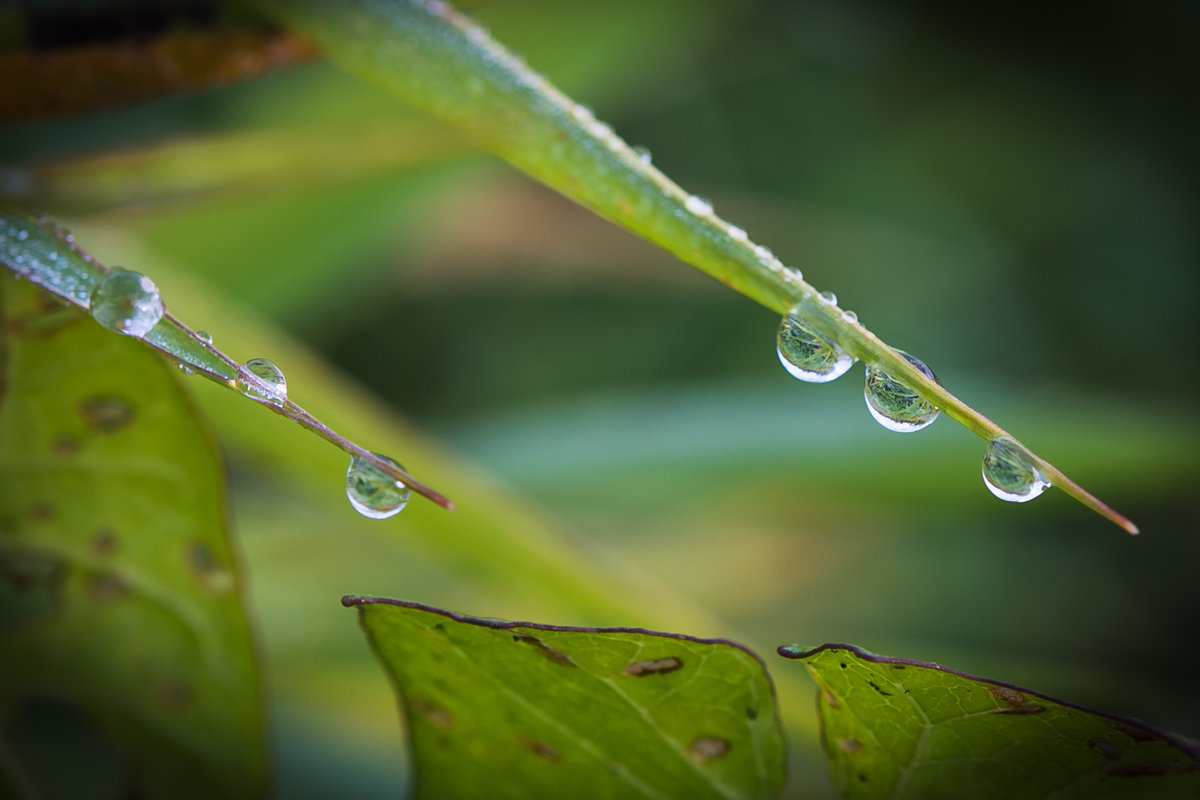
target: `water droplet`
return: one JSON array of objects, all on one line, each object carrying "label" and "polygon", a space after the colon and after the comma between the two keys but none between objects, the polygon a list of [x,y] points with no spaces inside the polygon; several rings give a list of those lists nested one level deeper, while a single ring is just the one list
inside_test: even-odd
[{"label": "water droplet", "polygon": [[286,400],[287,390],[286,378],[280,369],[270,361],[261,357],[249,360],[242,366],[257,378],[259,382],[251,382],[239,377],[236,386],[244,395],[251,396],[277,403]]},{"label": "water droplet", "polygon": [[771,262],[775,258],[771,250],[765,246],[759,245],[754,249],[754,255],[759,262],[765,265]]},{"label": "water droplet", "polygon": [[197,330],[196,333],[197,338],[206,344],[212,344],[213,338],[210,332],[203,330]]},{"label": "water droplet", "polygon": [[819,297],[822,302],[832,305],[837,305],[837,297],[835,293],[829,290],[820,292]]},{"label": "water droplet", "polygon": [[727,232],[730,238],[736,241],[745,241],[747,238],[747,232],[743,229],[739,227],[730,225]]},{"label": "water droplet", "polygon": [[129,336],[142,337],[154,327],[164,314],[164,307],[158,289],[149,277],[136,272],[123,270],[113,270],[90,292],[89,309],[94,319],[102,326]]},{"label": "water droplet", "polygon": [[[897,432],[913,432],[928,427],[940,414],[940,410],[920,397],[905,385],[873,366],[868,366],[866,371],[865,397],[870,414],[884,427]],[[896,352],[936,382],[936,375],[921,361],[902,351]]]},{"label": "water droplet", "polygon": [[[360,514],[373,519],[383,519],[394,515],[403,509],[410,496],[410,490],[391,476],[364,458],[355,456],[351,460],[346,476],[346,494],[351,504]],[[401,465],[391,459],[376,453],[377,456],[385,461],[403,469]]]},{"label": "water droplet", "polygon": [[797,378],[808,382],[821,383],[832,381],[844,374],[853,364],[854,360],[833,343],[828,341],[802,322],[799,305],[782,319],[777,336],[777,351],[780,361],[790,374]]},{"label": "water droplet", "polygon": [[644,146],[637,146],[633,148],[633,150],[639,162],[645,165],[650,165],[652,162],[652,155],[649,149]]},{"label": "water droplet", "polygon": [[689,212],[699,216],[708,216],[713,214],[713,207],[710,201],[697,195],[690,195],[685,202],[685,206]]},{"label": "water droplet", "polygon": [[855,311],[849,310],[844,310],[842,313],[843,320],[849,323],[854,324],[858,322],[858,317]]},{"label": "water droplet", "polygon": [[790,266],[786,268],[787,277],[796,282],[803,280],[803,273],[799,268]]},{"label": "water droplet", "polygon": [[1026,502],[1042,494],[1050,484],[1039,472],[1029,452],[1012,438],[1000,437],[989,443],[984,455],[982,472],[985,483],[990,491],[1001,499],[1012,502]]},{"label": "water droplet", "polygon": [[194,370],[186,363],[180,362],[177,364],[179,371],[185,375],[190,375],[194,374]]},{"label": "water droplet", "polygon": [[20,241],[25,241],[28,237],[29,234],[27,230],[19,230],[16,235],[16,238]]}]

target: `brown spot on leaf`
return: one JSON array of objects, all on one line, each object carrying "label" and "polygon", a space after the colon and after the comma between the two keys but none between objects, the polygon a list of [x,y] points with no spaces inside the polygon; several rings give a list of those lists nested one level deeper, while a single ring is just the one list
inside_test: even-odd
[{"label": "brown spot on leaf", "polygon": [[113,433],[126,427],[133,422],[136,416],[135,406],[125,397],[115,394],[97,394],[89,397],[82,401],[79,407],[79,412],[87,425],[104,433]]},{"label": "brown spot on leaf", "polygon": [[631,662],[622,669],[622,674],[638,677],[649,675],[658,675],[672,672],[681,668],[683,664],[681,659],[672,656],[664,658]]},{"label": "brown spot on leaf", "polygon": [[822,693],[822,698],[827,705],[834,709],[840,709],[841,707],[838,699],[831,690],[825,689]]},{"label": "brown spot on leaf", "polygon": [[863,747],[860,741],[853,737],[844,737],[836,739],[839,749],[846,753],[851,754],[861,752]]},{"label": "brown spot on leaf", "polygon": [[28,509],[28,514],[30,522],[34,524],[44,524],[53,520],[56,515],[56,510],[54,506],[44,501],[38,501],[30,505]]},{"label": "brown spot on leaf", "polygon": [[454,725],[455,720],[451,713],[430,701],[423,698],[415,698],[410,702],[413,709],[428,719],[436,726],[445,730],[451,729]]},{"label": "brown spot on leaf", "polygon": [[166,708],[173,710],[181,708],[189,703],[193,698],[193,693],[190,687],[180,681],[170,679],[160,681],[153,686],[151,691],[154,701]]},{"label": "brown spot on leaf", "polygon": [[1031,715],[1044,712],[1046,708],[1040,704],[1024,703],[1026,704],[1010,708],[998,709],[992,713],[1008,715]]},{"label": "brown spot on leaf", "polygon": [[231,570],[216,555],[212,549],[205,541],[195,541],[188,546],[186,556],[188,564],[196,578],[203,588],[210,593],[218,595],[228,594],[234,587],[234,579]]},{"label": "brown spot on leaf", "polygon": [[727,754],[731,746],[728,740],[713,736],[705,736],[694,739],[689,746],[689,753],[692,759],[702,764],[722,757]]},{"label": "brown spot on leaf", "polygon": [[989,691],[997,701],[1007,706],[1013,707],[1020,706],[1025,703],[1026,699],[1024,694],[1009,687],[996,685],[991,685],[987,687]]},{"label": "brown spot on leaf", "polygon": [[80,444],[78,439],[68,434],[61,434],[54,439],[51,443],[51,452],[54,457],[61,459],[68,459],[78,454],[80,448]]},{"label": "brown spot on leaf", "polygon": [[547,743],[525,736],[519,734],[514,737],[518,744],[536,756],[550,762],[555,763],[559,762],[562,758],[561,753]]},{"label": "brown spot on leaf", "polygon": [[105,557],[110,556],[116,552],[119,542],[116,532],[111,528],[101,528],[94,533],[92,540],[92,552],[98,557]]},{"label": "brown spot on leaf", "polygon": [[574,667],[576,665],[569,655],[547,644],[535,636],[524,634],[513,634],[513,640],[531,647],[539,654],[556,664]]},{"label": "brown spot on leaf", "polygon": [[1123,734],[1135,742],[1140,743],[1163,743],[1163,740],[1155,734],[1142,728],[1115,720],[1107,722],[1109,727]]},{"label": "brown spot on leaf", "polygon": [[1118,759],[1124,754],[1124,748],[1110,739],[1102,737],[1092,737],[1087,740],[1087,745],[1094,751],[1104,757],[1110,759]]},{"label": "brown spot on leaf", "polygon": [[114,600],[124,595],[127,591],[127,586],[123,578],[113,572],[104,571],[94,574],[88,581],[88,593],[94,599],[101,602]]},{"label": "brown spot on leaf", "polygon": [[55,555],[33,550],[0,550],[0,629],[17,627],[58,609],[62,600],[62,592],[67,574],[66,563]]}]

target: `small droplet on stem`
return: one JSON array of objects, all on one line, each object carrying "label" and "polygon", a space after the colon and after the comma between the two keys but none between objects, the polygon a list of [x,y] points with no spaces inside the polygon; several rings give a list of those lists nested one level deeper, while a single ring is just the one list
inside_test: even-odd
[{"label": "small droplet on stem", "polygon": [[[933,423],[940,414],[940,410],[922,398],[910,388],[876,367],[867,365],[864,394],[869,411],[876,420],[887,429],[898,432],[914,432],[922,429]],[[933,380],[937,381],[936,375],[921,360],[901,351],[896,351],[904,358]]]},{"label": "small droplet on stem", "polygon": [[1011,502],[1026,502],[1040,496],[1051,483],[1040,473],[1032,456],[1025,448],[1011,438],[1002,436],[989,442],[983,458],[982,476],[988,489],[1000,499]]},{"label": "small droplet on stem", "polygon": [[[374,519],[384,519],[399,513],[407,503],[411,492],[408,488],[365,458],[353,456],[346,474],[346,495],[353,508],[364,516]],[[401,465],[386,456],[376,453],[379,458],[402,469]]]},{"label": "small droplet on stem", "polygon": [[791,375],[806,382],[825,383],[836,379],[850,369],[854,360],[834,343],[827,340],[803,322],[801,315],[802,306],[797,305],[782,319],[777,336],[777,352],[781,363]]}]

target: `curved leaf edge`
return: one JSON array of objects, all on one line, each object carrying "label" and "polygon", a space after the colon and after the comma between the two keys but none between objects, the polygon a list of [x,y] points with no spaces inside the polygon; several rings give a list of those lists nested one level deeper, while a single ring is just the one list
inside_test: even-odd
[{"label": "curved leaf edge", "polygon": [[777,648],[777,655],[789,660],[805,661],[823,652],[843,650],[866,662],[927,669],[945,673],[986,685],[1014,691],[1131,727],[1162,740],[1193,760],[1200,766],[1200,741],[1161,729],[1136,718],[1100,710],[1062,699],[1046,693],[1010,683],[980,676],[935,663],[904,658],[879,655],[856,645],[841,643],[826,643],[816,647],[805,648],[794,645],[783,645]]}]

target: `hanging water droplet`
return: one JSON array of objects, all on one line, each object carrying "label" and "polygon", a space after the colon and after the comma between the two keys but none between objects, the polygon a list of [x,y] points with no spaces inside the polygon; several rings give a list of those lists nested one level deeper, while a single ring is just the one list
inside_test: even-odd
[{"label": "hanging water droplet", "polygon": [[181,373],[185,375],[190,375],[194,374],[194,370],[186,363],[182,362],[178,362],[177,366]]},{"label": "hanging water droplet", "polygon": [[748,237],[747,231],[739,227],[730,225],[727,232],[730,238],[736,241],[745,241]]},{"label": "hanging water droplet", "polygon": [[688,211],[699,216],[708,216],[713,214],[713,207],[710,201],[697,195],[690,195],[685,202],[685,206]]},{"label": "hanging water droplet", "polygon": [[835,344],[826,340],[802,322],[799,305],[783,318],[777,336],[777,353],[782,364],[789,373],[800,380],[816,383],[830,382],[844,374],[852,366],[854,359],[847,355]]},{"label": "hanging water droplet", "polygon": [[849,323],[854,324],[858,322],[858,318],[857,313],[851,310],[844,310],[842,313],[843,320]]},{"label": "hanging water droplet", "polygon": [[[401,483],[363,457],[354,456],[351,460],[346,476],[346,491],[347,497],[354,509],[364,516],[374,519],[383,519],[394,515],[403,509],[410,496],[410,490]],[[401,465],[386,456],[376,453],[379,458],[402,469]]]},{"label": "hanging water droplet", "polygon": [[985,483],[990,491],[1001,499],[1012,502],[1026,502],[1042,494],[1050,484],[1039,472],[1031,455],[1024,447],[1009,437],[999,437],[989,443],[984,455],[982,472]]},{"label": "hanging water droplet", "polygon": [[832,305],[837,305],[837,297],[835,293],[829,290],[826,290],[819,293],[819,297],[822,302]]},{"label": "hanging water droplet", "polygon": [[197,330],[196,333],[197,338],[206,344],[212,344],[213,338],[210,332],[203,330]]},{"label": "hanging water droplet", "polygon": [[103,326],[126,335],[142,337],[154,327],[164,314],[164,307],[158,289],[149,277],[136,272],[117,269],[110,273],[93,288],[89,300],[89,310],[94,319]]},{"label": "hanging water droplet", "polygon": [[[923,399],[908,387],[870,364],[866,369],[865,397],[870,414],[884,427],[897,432],[913,432],[928,427],[940,414],[940,410]],[[901,351],[896,352],[936,382],[936,376],[921,360]]]},{"label": "hanging water droplet", "polygon": [[256,383],[241,378],[237,380],[236,386],[244,395],[279,403],[286,400],[287,390],[286,378],[281,370],[271,361],[261,358],[247,360],[243,367],[259,379]]},{"label": "hanging water droplet", "polygon": [[644,146],[637,146],[633,148],[633,150],[639,162],[645,165],[650,165],[652,162],[652,155],[650,150]]}]

